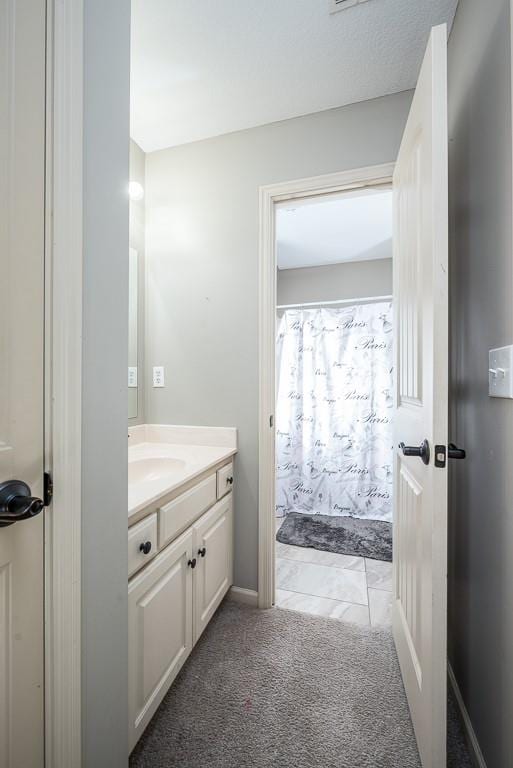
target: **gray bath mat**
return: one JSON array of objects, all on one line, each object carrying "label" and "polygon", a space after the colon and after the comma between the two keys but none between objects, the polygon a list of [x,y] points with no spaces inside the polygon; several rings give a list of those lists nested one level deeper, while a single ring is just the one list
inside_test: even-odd
[{"label": "gray bath mat", "polygon": [[385,521],[362,519],[340,516],[312,515],[293,512],[287,515],[277,533],[276,538],[280,543],[342,554],[392,562],[392,524]]}]

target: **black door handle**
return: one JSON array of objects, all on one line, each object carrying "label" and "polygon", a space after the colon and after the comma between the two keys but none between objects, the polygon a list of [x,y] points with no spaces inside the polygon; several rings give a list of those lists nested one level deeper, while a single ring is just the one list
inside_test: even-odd
[{"label": "black door handle", "polygon": [[30,489],[28,485],[22,481],[14,480],[0,483],[0,527],[4,527],[19,521],[33,517],[40,513],[44,507],[44,503],[42,499],[36,497],[32,497]]},{"label": "black door handle", "polygon": [[206,555],[206,547],[205,547],[198,549],[198,555],[202,556],[200,557],[205,557]]},{"label": "black door handle", "polygon": [[448,448],[448,457],[451,459],[466,459],[466,451],[457,447],[454,443],[449,443]]},{"label": "black door handle", "polygon": [[151,541],[147,541],[145,542],[140,544],[139,551],[146,555],[150,553],[152,546]]},{"label": "black door handle", "polygon": [[430,452],[429,443],[426,438],[419,447],[411,446],[406,446],[403,441],[399,444],[399,448],[405,456],[413,457],[417,457],[421,458],[424,464],[428,465],[430,460]]},{"label": "black door handle", "polygon": [[196,558],[191,558],[193,559],[188,560],[188,566],[190,566],[193,570],[196,566],[197,562]]}]

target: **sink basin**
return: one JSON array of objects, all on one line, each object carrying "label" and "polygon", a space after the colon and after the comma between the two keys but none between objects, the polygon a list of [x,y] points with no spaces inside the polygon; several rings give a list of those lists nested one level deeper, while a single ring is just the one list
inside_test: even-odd
[{"label": "sink basin", "polygon": [[184,472],[186,465],[184,460],[167,457],[149,457],[129,461],[128,466],[128,480],[129,484],[152,482],[160,480],[162,478],[179,474]]}]

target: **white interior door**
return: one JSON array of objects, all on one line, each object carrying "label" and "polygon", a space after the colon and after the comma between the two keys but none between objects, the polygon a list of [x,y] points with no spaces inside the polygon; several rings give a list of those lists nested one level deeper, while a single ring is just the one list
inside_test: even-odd
[{"label": "white interior door", "polygon": [[26,483],[35,497],[43,497],[43,318],[45,138],[45,0],[0,0],[0,407],[0,768],[40,768],[44,765],[43,544],[43,514],[5,526],[5,515],[40,512],[40,505],[18,498],[25,490],[19,487],[8,493],[2,483],[15,479]]},{"label": "white interior door", "polygon": [[[393,632],[422,762],[424,768],[443,768],[446,764],[446,588],[447,566],[447,479],[446,459],[448,432],[448,205],[447,64],[447,28],[443,25],[432,30],[402,142],[394,176],[394,296],[396,311],[396,368],[394,550],[394,587]],[[406,455],[399,443],[418,449],[426,439],[430,456]]]}]

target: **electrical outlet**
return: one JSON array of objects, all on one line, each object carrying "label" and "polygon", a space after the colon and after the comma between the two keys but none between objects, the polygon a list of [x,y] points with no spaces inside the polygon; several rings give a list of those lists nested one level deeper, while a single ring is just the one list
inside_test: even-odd
[{"label": "electrical outlet", "polygon": [[135,366],[129,366],[128,369],[128,387],[131,388],[137,388],[137,367]]},{"label": "electrical outlet", "polygon": [[500,348],[489,350],[489,396],[513,399],[513,345]]},{"label": "electrical outlet", "polygon": [[165,381],[164,366],[153,366],[153,388],[161,388],[165,386]]}]

